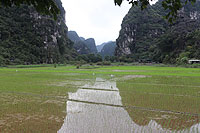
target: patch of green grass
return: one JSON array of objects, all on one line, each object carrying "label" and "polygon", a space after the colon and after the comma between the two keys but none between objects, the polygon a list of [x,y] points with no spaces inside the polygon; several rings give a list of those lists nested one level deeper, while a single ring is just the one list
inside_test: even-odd
[{"label": "patch of green grass", "polygon": [[141,78],[137,78],[129,80],[127,80],[123,82],[118,82],[117,86],[120,90],[120,94],[122,97],[123,103],[126,105],[137,106],[142,107],[159,109],[164,110],[170,110],[174,111],[187,112],[200,114],[200,78],[198,77],[180,77],[152,76],[154,77]]},{"label": "patch of green grass", "polygon": [[[195,76],[194,77],[190,76],[151,76],[153,77],[139,78],[135,78],[127,80],[123,80],[117,83],[117,87],[119,88],[120,92],[120,96],[122,97],[122,101],[123,105],[134,108],[139,108],[139,110],[127,109],[129,113],[133,120],[141,124],[142,126],[143,121],[147,121],[143,124],[148,124],[152,120],[154,120],[161,124],[163,128],[164,127],[168,129],[181,130],[189,128],[193,125],[199,123],[200,113],[200,78]],[[167,114],[170,118],[161,117]],[[171,123],[176,122],[173,124]]]},{"label": "patch of green grass", "polygon": [[0,122],[0,132],[29,132],[33,131],[42,132],[46,131],[49,132],[55,132],[59,130],[63,123],[64,118],[66,115],[66,104],[68,92],[73,92],[77,90],[77,86],[73,84],[74,81],[78,80],[84,80],[89,78],[91,81],[92,74],[91,76],[83,74],[70,74],[66,73],[46,72],[44,68],[44,72],[32,72],[28,71],[24,68],[16,72],[12,68],[8,69],[7,69],[1,71],[0,76]]}]

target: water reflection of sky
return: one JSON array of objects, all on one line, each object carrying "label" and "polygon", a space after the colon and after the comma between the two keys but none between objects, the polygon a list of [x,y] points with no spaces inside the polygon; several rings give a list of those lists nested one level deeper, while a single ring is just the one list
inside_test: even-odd
[{"label": "water reflection of sky", "polygon": [[[121,97],[115,81],[107,81],[100,78],[96,78],[96,82],[93,84],[87,84],[79,89],[74,93],[68,93],[70,100],[67,101],[67,115],[65,119],[64,123],[61,128],[58,132],[61,133],[117,133],[148,132],[158,133],[163,132],[171,132],[170,129],[165,129],[161,127],[163,126],[159,124],[154,120],[150,120],[148,124],[144,126],[139,125],[134,122],[130,117],[128,113],[122,106]],[[196,124],[188,129],[184,129],[175,132],[189,132],[194,133],[192,132],[199,133],[200,131],[200,124]]]}]

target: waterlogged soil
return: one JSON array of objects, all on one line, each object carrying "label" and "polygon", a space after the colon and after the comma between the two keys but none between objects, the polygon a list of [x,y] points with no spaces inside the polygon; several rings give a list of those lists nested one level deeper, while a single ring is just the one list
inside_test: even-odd
[{"label": "waterlogged soil", "polygon": [[[83,77],[79,74],[76,75],[72,74],[59,74],[59,76],[75,76],[74,79],[67,78],[66,80],[61,80],[53,82],[48,82],[47,86],[56,87],[53,92],[44,94],[46,96],[29,92],[0,92],[0,132],[11,133],[20,132],[27,133],[32,132],[45,133],[43,132],[53,133],[57,131],[59,133],[130,133],[150,132],[155,133],[177,132],[184,133],[200,133],[200,116],[198,113],[184,112],[179,112],[171,110],[166,110],[155,108],[150,108],[146,106],[142,107],[140,102],[134,102],[132,100],[130,105],[123,101],[124,96],[136,97],[133,95],[139,95],[141,101],[148,95],[159,96],[163,98],[165,96],[190,97],[186,95],[176,94],[168,94],[156,92],[155,91],[146,93],[131,93],[131,95],[125,95],[127,88],[118,89],[119,85],[115,84],[121,82],[133,79],[135,80],[139,79],[152,78],[151,76],[139,75],[128,75],[119,77],[114,75],[101,76],[105,78],[95,77],[100,75],[92,74],[86,78]],[[126,82],[131,86],[137,85],[136,83],[130,82]],[[191,88],[200,89],[196,86],[186,86]],[[66,87],[66,91],[58,91],[62,89]],[[192,97],[198,98],[199,94]],[[131,92],[134,92],[133,88],[130,88]],[[155,85],[166,85],[159,83]],[[176,83],[173,87],[178,87]],[[134,103],[138,103],[134,107]],[[138,83],[139,84],[146,84],[144,83]],[[150,83],[154,85],[156,83]],[[182,87],[181,83],[179,87]],[[46,82],[44,82],[45,86]]]},{"label": "waterlogged soil", "polygon": [[109,81],[105,79],[100,78],[96,78],[96,79],[95,83],[86,84],[83,86],[81,87],[87,89],[87,88],[90,89],[94,89],[95,91],[95,89],[110,90],[117,90],[118,92],[118,88],[116,86],[116,82],[115,81],[111,82],[113,81]]},{"label": "waterlogged soil", "polygon": [[64,97],[65,99],[61,98],[53,97],[47,98],[49,97],[43,97],[39,95],[35,95],[30,93],[13,93],[15,92],[10,93],[6,92],[8,93],[3,92],[5,93],[0,93],[0,106],[1,104],[0,111],[0,133],[19,133],[24,132],[22,133],[36,132],[40,133],[45,132],[49,132],[49,133],[57,131],[59,129],[60,125],[62,125],[65,113],[65,108],[66,97]]},{"label": "waterlogged soil", "polygon": [[[183,114],[176,112],[165,111],[159,110],[149,110],[144,108],[140,108],[132,106],[125,106],[123,105],[119,90],[116,85],[116,81],[112,80],[107,80],[100,78],[96,78],[96,80],[93,84],[91,83],[81,86],[77,91],[73,93],[69,92],[68,95],[69,96],[66,105],[67,115],[62,126],[58,132],[59,133],[94,133],[120,133],[124,132],[128,133],[137,132],[151,132],[155,133],[175,132],[187,132],[196,133],[200,132],[200,128],[199,115],[191,115]],[[147,76],[140,75],[126,76],[125,78],[144,78]]]}]

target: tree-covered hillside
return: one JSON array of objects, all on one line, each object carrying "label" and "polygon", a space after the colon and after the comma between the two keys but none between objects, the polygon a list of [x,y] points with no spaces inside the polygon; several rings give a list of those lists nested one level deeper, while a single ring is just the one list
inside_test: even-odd
[{"label": "tree-covered hillside", "polygon": [[104,58],[106,56],[114,56],[116,46],[116,42],[110,41],[111,42],[104,43],[104,45],[100,53],[100,55]]},{"label": "tree-covered hillside", "polygon": [[78,52],[76,53],[83,54],[89,54],[90,53],[90,49],[88,48],[84,42],[86,40],[81,39],[78,34],[74,31],[69,31],[67,35],[68,35],[68,38],[75,44],[73,45],[74,49]]},{"label": "tree-covered hillside", "polygon": [[25,5],[19,7],[15,6],[10,8],[6,7],[1,7],[0,10],[0,65],[17,64],[27,64],[52,63],[63,62],[69,60],[73,58],[73,54],[77,54],[72,50],[72,42],[68,39],[66,34],[68,29],[64,22],[65,20],[64,16],[65,12],[61,4],[62,4],[60,0],[55,0],[61,10],[61,14],[56,21],[52,18],[48,16],[41,15],[32,7]]},{"label": "tree-covered hillside", "polygon": [[89,54],[93,53],[91,54],[96,54],[97,52],[96,43],[95,45],[95,40],[92,38],[91,38],[84,40],[86,39],[82,37],[78,37],[80,36],[74,31],[69,31],[68,34],[69,39],[73,42],[74,42],[74,45],[73,46],[78,53],[81,54]]},{"label": "tree-covered hillside", "polygon": [[88,48],[89,48],[91,53],[96,54],[97,54],[97,50],[96,45],[94,38],[89,38],[84,41],[84,42]]},{"label": "tree-covered hillside", "polygon": [[122,24],[122,28],[119,36],[117,40],[117,44],[116,55],[120,57],[124,56],[130,60],[135,61],[140,61],[144,62],[148,61],[170,63],[182,63],[187,62],[188,59],[195,58],[199,58],[200,49],[197,49],[200,45],[198,37],[200,30],[199,31],[200,25],[200,4],[199,0],[193,7],[190,3],[187,6],[183,7],[181,11],[179,11],[177,20],[173,24],[169,24],[163,17],[168,13],[160,7],[163,5],[161,0],[154,5],[147,8],[141,11],[140,7],[132,7],[128,13],[123,20]]},{"label": "tree-covered hillside", "polygon": [[102,43],[102,44],[95,46],[97,47],[97,51],[100,52],[101,52],[102,49],[106,43]]}]

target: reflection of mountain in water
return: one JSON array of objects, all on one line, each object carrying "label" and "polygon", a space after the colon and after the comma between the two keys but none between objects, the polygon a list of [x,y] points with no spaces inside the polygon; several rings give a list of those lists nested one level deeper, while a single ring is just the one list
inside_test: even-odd
[{"label": "reflection of mountain in water", "polygon": [[[127,132],[125,133],[140,132],[167,132],[165,131],[171,132],[167,129],[163,129],[161,125],[154,120],[149,121],[148,125],[141,126],[132,121],[127,111],[123,108],[118,88],[116,86],[116,82],[112,81],[106,81],[100,78],[97,78],[95,84],[85,84],[82,88],[77,90],[77,92],[73,93],[69,93],[69,98],[67,102],[67,115],[65,119],[64,124],[58,132],[61,133],[122,133]],[[196,132],[200,131],[200,124],[192,126],[189,130],[181,131],[185,132],[192,131]]]}]

